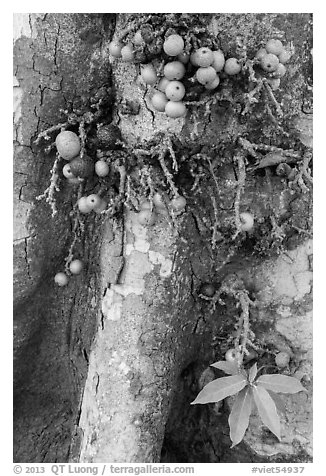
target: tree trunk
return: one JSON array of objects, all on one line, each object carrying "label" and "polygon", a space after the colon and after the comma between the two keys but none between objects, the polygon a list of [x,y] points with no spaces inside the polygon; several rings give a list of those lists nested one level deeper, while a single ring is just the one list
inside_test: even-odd
[{"label": "tree trunk", "polygon": [[[311,132],[311,19],[309,14],[128,15],[124,14],[16,14],[14,55],[15,223],[14,251],[15,285],[15,462],[184,462],[311,461],[311,388],[312,371],[311,304],[311,189],[310,176]],[[125,29],[125,38],[143,25],[152,25],[164,35],[170,25],[182,33],[193,30],[199,39],[215,36],[227,57],[253,57],[260,46],[270,38],[280,38],[294,50],[280,89],[273,93],[267,86],[248,103],[256,84],[249,81],[249,69],[237,77],[221,76],[221,86],[210,94],[191,82],[187,116],[176,120],[154,111],[150,104],[151,89],[139,79],[139,65],[111,59],[107,45]],[[242,443],[230,450],[227,400],[220,406],[189,406],[205,383],[221,375],[208,368],[211,363],[223,359],[227,349],[233,346],[243,313],[240,296],[250,297],[250,338],[254,344],[245,360],[275,368],[274,355],[285,351],[291,358],[289,365],[279,372],[299,377],[309,393],[286,396],[287,419],[282,422],[283,441],[277,443],[254,415]],[[55,147],[46,152],[47,140],[36,140],[39,133],[70,118],[69,128],[82,134],[81,121],[73,122],[75,117],[86,119],[92,113],[91,121],[82,123],[86,133],[86,151],[95,161],[98,148],[110,158],[113,172],[109,181],[92,177],[79,187],[65,180],[60,171],[59,190],[36,200],[48,186],[55,157]],[[168,201],[178,193],[186,198],[187,207],[179,213],[160,213],[150,227],[139,223],[140,198],[152,198],[159,191]],[[75,203],[81,195],[100,192],[108,200],[118,197],[116,214],[79,214]],[[65,259],[72,255],[85,263],[82,274],[70,277],[66,287],[55,286],[54,275],[65,268]],[[98,127],[112,122],[120,127],[121,139],[114,147],[98,146]],[[278,175],[275,162],[256,168],[274,146],[293,170],[291,178]],[[249,212],[254,219],[254,230],[241,231],[240,212]],[[163,56],[148,52],[156,68]],[[48,133],[52,142],[59,130]]]}]

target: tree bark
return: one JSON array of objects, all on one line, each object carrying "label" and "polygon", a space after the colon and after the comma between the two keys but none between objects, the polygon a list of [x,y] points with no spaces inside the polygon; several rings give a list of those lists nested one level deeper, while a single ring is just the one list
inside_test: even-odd
[{"label": "tree bark", "polygon": [[[221,49],[230,57],[245,48],[250,58],[266,39],[277,37],[294,46],[294,56],[275,96],[282,106],[283,118],[277,122],[273,113],[276,104],[265,94],[243,115],[245,82],[224,78],[215,102],[190,106],[186,118],[174,120],[150,110],[150,92],[139,79],[139,66],[110,58],[107,44],[125,28],[146,21],[146,15],[48,14],[17,15],[14,53],[15,75],[15,200],[16,210],[15,243],[15,462],[184,462],[309,461],[311,457],[311,271],[311,187],[302,176],[299,162],[297,187],[275,174],[275,165],[256,171],[254,155],[247,142],[288,149],[302,157],[311,151],[311,77],[311,19],[309,14],[219,14],[206,16],[206,29],[219,37]],[[44,143],[34,144],[38,133],[64,120],[60,109],[89,111],[92,99],[104,91],[107,105],[100,121],[108,123],[113,120],[119,126],[127,155],[127,175],[138,174],[140,183],[147,181],[147,193],[164,190],[171,196],[173,186],[187,199],[186,212],[171,218],[161,215],[152,227],[141,226],[136,211],[126,208],[112,219],[94,214],[83,218],[83,234],[77,237],[74,253],[86,264],[82,274],[70,280],[68,287],[57,288],[52,277],[61,270],[74,238],[74,216],[70,213],[78,197],[77,188],[62,180],[55,196],[57,212],[53,218],[49,202],[34,199],[46,189],[55,157],[54,149],[45,155]],[[222,358],[232,341],[240,313],[234,290],[237,282],[256,304],[250,311],[251,328],[256,338],[258,364],[273,365],[273,354],[284,350],[292,356],[288,372],[301,378],[310,393],[303,406],[301,395],[287,397],[288,420],[283,423],[284,438],[280,444],[270,438],[255,417],[241,445],[230,450],[226,402],[221,408],[190,406],[206,377],[211,375],[208,365]],[[234,237],[237,206],[255,215],[255,231]],[[202,295],[203,283],[212,283],[215,290],[226,289],[218,302]],[[144,147],[153,155],[134,164],[133,150]],[[158,157],[163,157],[174,183],[172,187]],[[246,171],[243,187],[239,188],[243,152]],[[91,178],[85,191],[97,186]],[[153,153],[158,144],[163,155]],[[130,112],[130,104],[134,104],[137,114]],[[138,193],[146,196],[146,186]]]}]

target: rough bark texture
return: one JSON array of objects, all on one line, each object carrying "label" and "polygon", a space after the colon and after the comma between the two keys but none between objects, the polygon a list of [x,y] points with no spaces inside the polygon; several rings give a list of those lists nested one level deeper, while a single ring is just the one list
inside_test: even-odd
[{"label": "rough bark texture", "polygon": [[[15,242],[15,460],[29,462],[156,462],[309,461],[311,457],[311,388],[312,381],[311,297],[311,188],[290,188],[287,181],[276,175],[274,168],[246,174],[240,209],[255,214],[255,232],[232,242],[235,193],[240,173],[234,161],[239,137],[304,152],[311,140],[310,75],[311,19],[309,15],[222,14],[207,18],[207,29],[218,33],[221,46],[230,57],[237,51],[236,43],[245,45],[250,57],[266,39],[275,36],[294,46],[294,57],[276,95],[284,110],[283,131],[270,121],[263,98],[245,118],[240,114],[243,86],[240,80],[224,80],[220,97],[208,107],[193,107],[186,118],[174,120],[152,112],[149,102],[150,91],[139,80],[137,66],[110,60],[106,46],[113,36],[132,24],[129,15],[61,14],[18,15],[14,53],[15,80]],[[114,220],[92,215],[84,216],[84,232],[74,251],[87,264],[83,274],[71,280],[66,288],[55,288],[52,276],[61,269],[72,241],[73,216],[68,215],[77,198],[77,190],[63,181],[56,196],[58,212],[53,218],[48,204],[34,199],[46,188],[55,153],[44,155],[44,147],[32,143],[39,132],[62,121],[59,108],[88,109],[90,99],[104,86],[110,96],[113,83],[115,104],[107,107],[106,123],[114,118],[130,151],[146,140],[157,140],[157,133],[174,134],[174,146],[180,172],[175,173],[167,156],[165,161],[174,175],[175,186],[187,199],[187,212],[175,218],[174,226],[162,215],[152,228],[139,225],[136,212],[128,210]],[[257,305],[251,309],[250,320],[259,348],[259,364],[272,366],[274,353],[286,350],[291,356],[291,364],[284,372],[301,378],[309,393],[286,396],[287,418],[282,424],[283,442],[277,443],[254,415],[243,443],[230,451],[227,401],[222,407],[189,405],[199,391],[209,364],[222,358],[229,345],[240,313],[233,296],[223,295],[225,305],[201,298],[199,291],[202,283],[213,283],[216,289],[228,281],[240,280]],[[203,161],[198,188],[190,171],[197,153],[207,154],[213,150],[213,168]],[[155,156],[150,163],[153,189],[166,190],[166,179]],[[125,113],[128,100],[140,107],[137,115]],[[141,24],[145,17],[131,19]],[[210,197],[216,196],[217,208]],[[92,191],[92,182],[85,188]]]},{"label": "rough bark texture", "polygon": [[58,197],[60,203],[58,214],[53,218],[48,204],[34,199],[46,189],[54,153],[46,155],[43,147],[36,147],[34,141],[38,132],[58,122],[60,108],[66,108],[72,103],[77,107],[87,100],[90,94],[109,82],[109,72],[104,65],[97,65],[96,47],[92,41],[81,39],[79,34],[86,28],[101,33],[104,29],[101,17],[95,15],[71,14],[58,14],[36,15],[19,15],[22,27],[14,46],[15,84],[15,96],[17,100],[15,111],[15,234],[14,240],[15,340],[15,460],[35,462],[68,461],[73,437],[78,419],[80,400],[88,364],[88,356],[98,316],[98,304],[102,292],[99,284],[98,251],[101,240],[101,229],[94,223],[85,223],[85,236],[78,252],[88,258],[84,275],[77,278],[69,289],[57,289],[53,282],[53,271],[62,268],[64,256],[72,241],[72,224],[69,214],[72,204],[76,199],[76,193],[71,186],[64,185]]}]

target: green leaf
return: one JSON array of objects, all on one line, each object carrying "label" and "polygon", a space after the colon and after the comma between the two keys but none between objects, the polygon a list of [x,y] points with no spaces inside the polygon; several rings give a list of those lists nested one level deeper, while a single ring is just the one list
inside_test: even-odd
[{"label": "green leaf", "polygon": [[277,374],[266,374],[261,376],[256,380],[256,384],[263,387],[268,390],[271,390],[276,393],[284,393],[293,394],[302,391],[307,391],[302,385],[299,380],[293,377]]},{"label": "green leaf", "polygon": [[218,361],[218,362],[211,364],[211,366],[218,369],[223,371],[228,374],[233,375],[235,375],[239,373],[237,363],[233,362],[223,361]]},{"label": "green leaf", "polygon": [[268,392],[272,398],[274,402],[279,413],[282,413],[284,416],[286,413],[286,408],[284,403],[281,397],[276,393],[270,390],[268,390]]},{"label": "green leaf", "polygon": [[249,423],[249,418],[251,413],[252,407],[252,393],[251,388],[247,386],[239,392],[235,399],[230,415],[228,420],[230,428],[230,436],[232,443],[231,449],[232,448],[241,442],[248,427]]},{"label": "green leaf", "polygon": [[261,386],[252,386],[254,400],[256,404],[258,411],[259,415],[263,422],[276,437],[280,440],[280,420],[276,408],[275,404],[273,400],[266,389]]},{"label": "green leaf", "polygon": [[251,384],[255,379],[257,375],[257,363],[255,363],[249,370],[249,375],[248,379]]},{"label": "green leaf", "polygon": [[222,400],[229,396],[236,394],[246,386],[248,380],[242,375],[238,374],[232,376],[219,378],[207,384],[201,391],[196,398],[191,404],[204,404],[213,402],[217,402]]}]

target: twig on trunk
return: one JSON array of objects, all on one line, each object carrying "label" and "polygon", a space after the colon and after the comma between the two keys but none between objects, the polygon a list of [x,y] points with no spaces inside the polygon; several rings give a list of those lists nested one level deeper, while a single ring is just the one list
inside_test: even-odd
[{"label": "twig on trunk", "polygon": [[121,165],[116,165],[115,167],[118,171],[120,176],[119,187],[119,193],[111,202],[108,208],[102,212],[101,213],[101,214],[109,216],[113,216],[116,212],[119,208],[120,209],[125,202],[125,189],[126,179],[127,175],[125,166],[120,164]]},{"label": "twig on trunk", "polygon": [[213,251],[215,249],[217,241],[218,241],[217,238],[219,236],[218,229],[218,211],[215,196],[213,195],[212,194],[211,199],[213,205],[214,213],[214,220],[212,237],[211,242]]},{"label": "twig on trunk", "polygon": [[252,105],[258,103],[259,101],[259,96],[261,92],[263,85],[262,81],[258,81],[258,83],[256,79],[257,84],[254,89],[245,95],[245,98],[246,102],[244,110],[242,111],[242,115],[246,115],[249,111]]},{"label": "twig on trunk", "polygon": [[61,158],[57,152],[53,166],[50,172],[51,175],[50,180],[50,184],[44,192],[35,199],[40,200],[44,198],[47,203],[51,206],[52,213],[52,217],[56,216],[57,210],[55,198],[55,192],[60,190],[58,184],[59,179],[58,166],[59,162]]},{"label": "twig on trunk", "polygon": [[293,185],[298,184],[302,191],[303,192],[309,192],[310,188],[306,185],[305,180],[310,186],[311,187],[313,183],[313,179],[310,172],[309,164],[312,159],[312,155],[313,154],[309,153],[303,157],[303,161],[301,165],[299,166],[299,170],[294,179],[291,183],[291,187],[293,187]]},{"label": "twig on trunk", "polygon": [[75,246],[79,238],[78,229],[82,233],[85,227],[81,226],[80,215],[78,204],[79,199],[82,197],[83,188],[83,184],[80,184],[78,188],[77,199],[74,205],[73,209],[70,214],[73,220],[73,224],[72,231],[73,239],[69,248],[68,254],[65,260],[65,270],[67,274],[70,274],[69,266],[74,257],[74,252]]},{"label": "twig on trunk", "polygon": [[245,184],[246,176],[246,172],[244,158],[242,154],[237,154],[236,159],[238,166],[238,173],[237,188],[235,200],[234,202],[235,218],[236,231],[232,238],[233,242],[238,235],[238,234],[242,232],[242,224],[240,216],[240,206],[241,194]]},{"label": "twig on trunk", "polygon": [[85,152],[85,145],[87,136],[85,130],[85,121],[86,120],[82,119],[79,124],[79,129],[78,129],[80,141],[81,143],[80,157],[84,157],[83,156]]},{"label": "twig on trunk", "polygon": [[281,118],[283,117],[283,113],[282,109],[280,105],[276,99],[271,87],[266,78],[262,78],[262,81],[264,85],[267,92],[269,98],[273,105],[274,105],[277,115]]},{"label": "twig on trunk", "polygon": [[35,139],[34,143],[37,144],[39,143],[41,139],[48,140],[50,140],[50,138],[49,134],[58,130],[65,130],[65,128],[69,126],[69,122],[67,121],[68,122],[60,123],[58,124],[53,126],[38,134],[37,138]]},{"label": "twig on trunk", "polygon": [[164,158],[165,152],[166,154],[166,150],[165,148],[159,153],[158,158],[158,160],[161,166],[163,172],[168,182],[172,192],[175,197],[179,195],[178,189],[175,185],[173,180],[173,176],[168,169],[165,162]]}]

